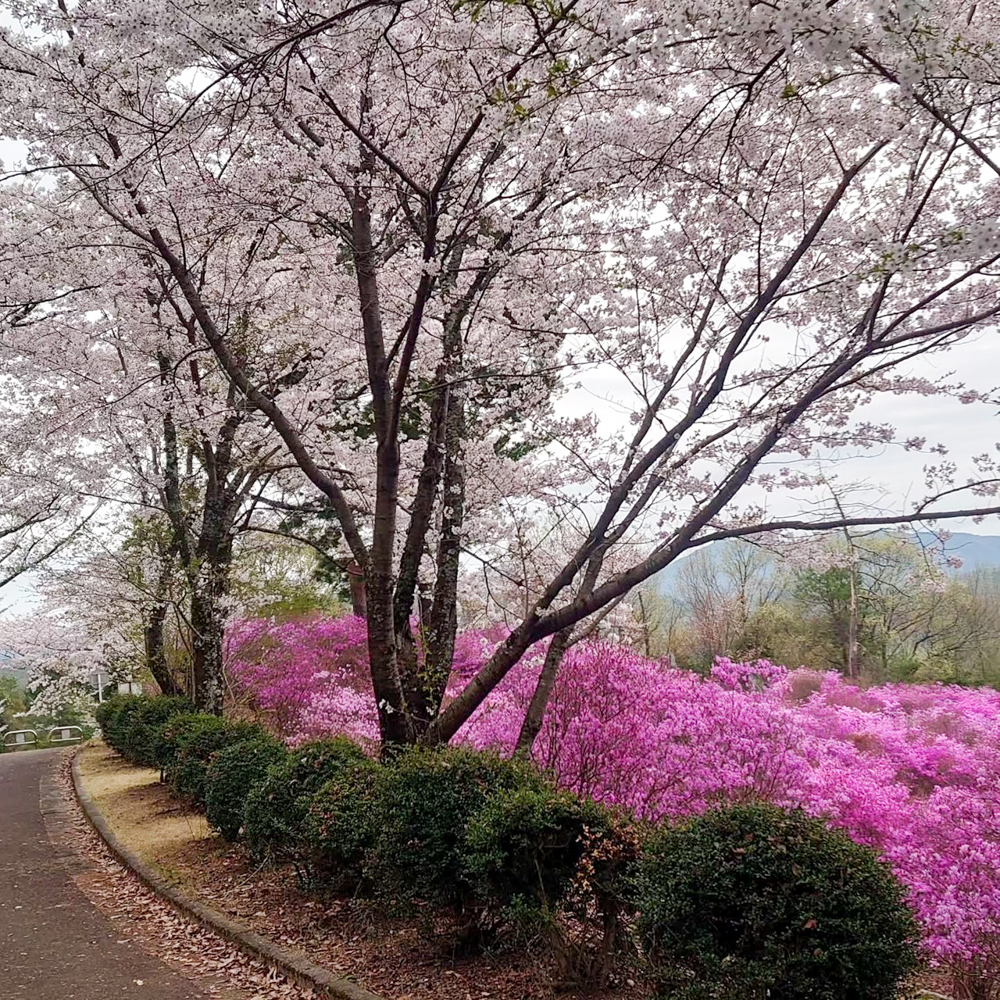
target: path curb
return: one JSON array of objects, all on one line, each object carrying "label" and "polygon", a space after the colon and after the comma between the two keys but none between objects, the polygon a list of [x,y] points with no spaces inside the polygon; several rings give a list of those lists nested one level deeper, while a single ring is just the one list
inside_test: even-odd
[{"label": "path curb", "polygon": [[227,916],[188,897],[166,882],[132,851],[123,845],[110,828],[83,784],[79,766],[81,746],[73,755],[72,773],[75,795],[89,823],[119,862],[134,873],[146,886],[184,916],[213,931],[236,946],[240,951],[276,970],[301,987],[317,991],[319,996],[339,1000],[385,1000],[380,997],[312,962],[302,952],[282,946],[254,932]]}]

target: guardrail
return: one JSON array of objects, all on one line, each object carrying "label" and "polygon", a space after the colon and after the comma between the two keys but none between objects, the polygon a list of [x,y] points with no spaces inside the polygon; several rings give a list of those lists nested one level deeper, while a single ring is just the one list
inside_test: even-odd
[{"label": "guardrail", "polygon": [[84,740],[84,734],[81,727],[74,725],[67,726],[58,726],[51,729],[48,734],[48,743],[53,746],[66,744],[79,743]]},{"label": "guardrail", "polygon": [[7,731],[3,736],[3,746],[4,750],[15,750],[34,746],[38,743],[37,732],[31,729]]},{"label": "guardrail", "polygon": [[78,726],[54,726],[49,732],[49,746],[59,746],[64,743],[83,743],[83,730]]}]

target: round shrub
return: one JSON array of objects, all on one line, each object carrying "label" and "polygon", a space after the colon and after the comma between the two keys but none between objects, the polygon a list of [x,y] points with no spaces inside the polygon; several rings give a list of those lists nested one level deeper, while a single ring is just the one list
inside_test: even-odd
[{"label": "round shrub", "polygon": [[656,832],[647,844],[637,884],[641,935],[657,984],[657,997],[675,1000],[742,1000],[759,997],[771,1000],[896,1000],[900,984],[915,967],[917,926],[904,901],[904,890],[886,865],[869,850],[800,811],[789,811],[761,803],[725,808]]},{"label": "round shrub", "polygon": [[466,875],[484,910],[478,919],[481,926],[497,929],[503,925],[529,937],[544,936],[554,960],[555,972],[562,987],[579,986],[591,990],[606,989],[618,961],[633,948],[628,929],[633,910],[629,896],[640,842],[639,829],[632,818],[553,786],[522,788],[493,794],[469,823],[465,840],[464,862]]},{"label": "round shrub", "polygon": [[198,806],[204,806],[206,772],[211,755],[222,748],[250,738],[257,738],[266,735],[261,727],[252,723],[230,721],[207,713],[178,717],[178,724],[183,723],[179,735],[169,722],[163,727],[172,729],[176,751],[172,759],[164,768],[165,776],[172,789]]},{"label": "round shrub", "polygon": [[130,712],[127,723],[122,727],[120,752],[125,759],[137,765],[150,767],[159,766],[156,754],[160,726],[176,716],[194,713],[194,706],[185,698],[165,696],[143,698],[135,710]]},{"label": "round shrub", "polygon": [[211,755],[205,775],[205,796],[206,816],[210,825],[221,833],[226,840],[233,841],[237,839],[243,824],[244,808],[247,796],[252,788],[262,783],[269,767],[285,758],[286,750],[280,742],[268,735],[239,741],[216,751]]},{"label": "round shrub", "polygon": [[522,788],[541,788],[546,784],[542,775],[532,765],[469,749],[448,747],[434,750],[414,749],[399,754],[386,769],[381,798],[382,825],[368,866],[374,883],[382,894],[400,901],[422,900],[433,904],[462,906],[474,900],[463,859],[466,830],[472,817],[480,811],[491,794]]},{"label": "round shrub", "polygon": [[377,762],[367,759],[348,766],[337,776],[326,782],[311,798],[303,829],[304,854],[313,879],[337,891],[358,891],[364,883],[365,863],[378,835],[382,817],[379,807],[383,769]]},{"label": "round shrub", "polygon": [[343,737],[302,744],[288,753],[287,757],[269,768],[262,783],[250,790],[246,800],[244,814],[244,837],[251,852],[258,857],[269,857],[273,859],[296,859],[301,855],[304,824],[312,796],[325,784],[348,768],[368,759],[360,747]]},{"label": "round shrub", "polygon": [[464,873],[477,895],[490,907],[507,914],[552,910],[564,898],[578,870],[584,851],[586,832],[598,836],[610,829],[610,813],[592,800],[582,800],[570,792],[547,786],[510,788],[490,796],[468,824],[462,858]]},{"label": "round shrub", "polygon": [[143,696],[133,695],[114,695],[99,706],[95,714],[105,742],[120,754],[124,743],[124,736],[130,725],[132,717],[140,708],[144,700]]}]

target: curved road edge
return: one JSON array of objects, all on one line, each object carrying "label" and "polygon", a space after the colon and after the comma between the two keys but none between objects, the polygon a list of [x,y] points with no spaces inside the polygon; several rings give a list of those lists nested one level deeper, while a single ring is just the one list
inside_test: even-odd
[{"label": "curved road edge", "polygon": [[302,952],[284,947],[252,931],[225,915],[185,895],[166,883],[140,858],[120,841],[111,829],[84,786],[79,768],[79,751],[73,755],[72,772],[74,792],[88,822],[120,863],[135,874],[146,886],[184,916],[195,921],[229,941],[246,954],[273,968],[301,987],[317,991],[320,996],[338,1000],[385,1000],[380,997],[312,962]]}]

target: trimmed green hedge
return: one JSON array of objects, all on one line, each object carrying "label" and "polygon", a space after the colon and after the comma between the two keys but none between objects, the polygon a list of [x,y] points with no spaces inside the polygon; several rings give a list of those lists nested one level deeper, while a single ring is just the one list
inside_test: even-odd
[{"label": "trimmed green hedge", "polygon": [[211,756],[205,776],[205,803],[208,822],[228,840],[233,841],[237,839],[243,826],[245,803],[251,790],[262,783],[269,767],[284,760],[288,754],[285,747],[273,737],[264,735],[240,741],[216,751]]},{"label": "trimmed green hedge", "polygon": [[138,707],[128,713],[127,721],[122,727],[120,752],[125,759],[141,766],[160,767],[157,753],[159,729],[172,718],[193,713],[195,708],[186,698],[159,696],[142,700]]},{"label": "trimmed green hedge", "polygon": [[480,945],[500,933],[546,942],[561,982],[605,989],[618,959],[643,954],[659,1000],[893,1000],[916,962],[917,929],[899,882],[872,852],[802,813],[761,804],[736,806],[650,830],[624,815],[559,789],[531,764],[465,748],[409,749],[380,764],[346,738],[317,741],[288,750],[257,725],[190,712],[181,699],[118,696],[98,708],[98,719],[108,743],[129,760],[159,769],[175,791],[206,810],[210,824],[229,840],[242,836],[254,857],[293,862],[313,885],[390,902],[444,908],[451,914],[458,943]]},{"label": "trimmed green hedge", "polygon": [[125,743],[124,737],[130,726],[132,717],[149,700],[141,696],[133,695],[114,695],[97,707],[95,715],[106,743],[121,754]]},{"label": "trimmed green hedge", "polygon": [[244,823],[245,838],[252,853],[262,858],[301,860],[303,856],[305,824],[312,798],[322,786],[349,768],[368,759],[360,747],[345,738],[336,738],[301,745],[288,753],[287,757],[268,769],[263,781],[250,791],[245,804]]},{"label": "trimmed green hedge", "polygon": [[[260,726],[253,723],[228,721],[210,713],[176,717],[177,724],[183,722],[183,726],[171,730],[171,743],[176,749],[172,759],[164,766],[164,777],[173,790],[199,807],[204,807],[206,775],[211,755],[218,750],[249,739],[266,737],[266,733]],[[166,726],[173,727],[174,719]]]},{"label": "trimmed green hedge", "polygon": [[400,902],[420,901],[437,905],[463,907],[477,898],[467,875],[464,857],[466,828],[493,794],[524,788],[541,789],[546,781],[532,765],[465,748],[447,748],[433,750],[415,749],[400,753],[386,770],[379,801],[379,834],[368,859],[368,873],[381,896]]},{"label": "trimmed green hedge", "polygon": [[180,714],[172,717],[152,732],[152,765],[160,769],[162,780],[166,780],[166,773],[175,765],[180,749],[180,745],[189,735],[200,727],[205,716],[201,713]]},{"label": "trimmed green hedge", "polygon": [[337,891],[361,892],[370,893],[371,887],[365,880],[367,861],[377,840],[382,822],[381,799],[385,769],[370,758],[351,764],[321,787],[310,799],[303,829],[303,853],[312,877],[319,883]]}]

